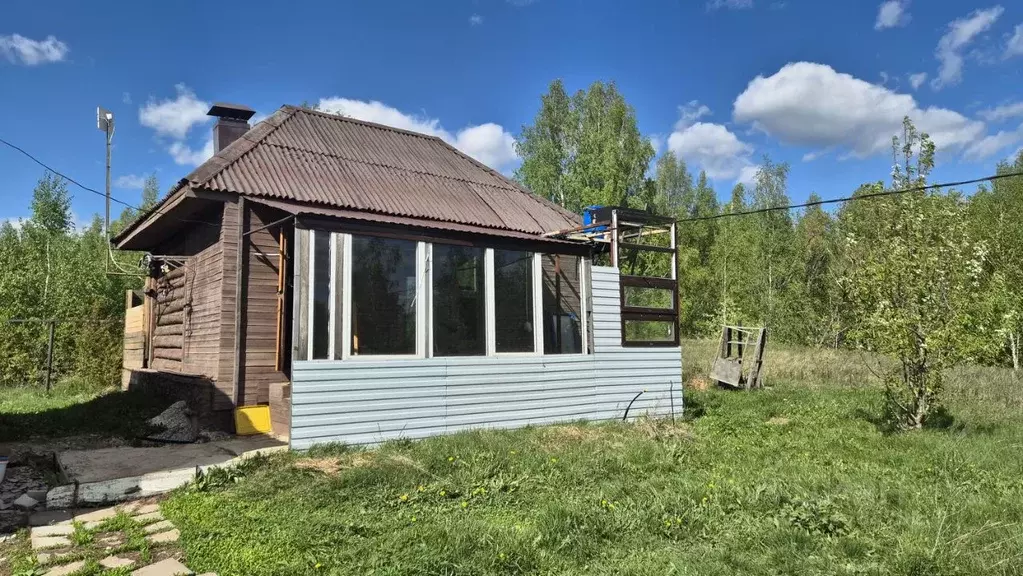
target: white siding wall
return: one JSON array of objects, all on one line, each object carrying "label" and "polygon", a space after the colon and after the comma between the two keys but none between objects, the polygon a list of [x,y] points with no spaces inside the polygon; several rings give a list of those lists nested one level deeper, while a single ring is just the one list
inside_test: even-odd
[{"label": "white siding wall", "polygon": [[297,361],[293,363],[291,441],[294,449],[305,449],[316,443],[372,444],[395,438],[418,438],[478,427],[509,427],[577,420],[597,420],[621,418],[627,405],[639,391],[646,390],[630,410],[630,418],[645,413],[665,415],[672,411],[670,390],[674,392],[674,410],[681,415],[681,352],[679,348],[621,348],[618,270],[606,267],[592,267],[593,354],[501,357],[441,358],[370,361]]}]

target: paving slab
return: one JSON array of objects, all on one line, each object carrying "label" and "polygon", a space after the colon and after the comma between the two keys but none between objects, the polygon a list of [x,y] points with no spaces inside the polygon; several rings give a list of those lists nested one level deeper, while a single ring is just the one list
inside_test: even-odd
[{"label": "paving slab", "polygon": [[74,554],[73,550],[63,552],[40,552],[35,555],[40,564],[44,564],[55,563]]},{"label": "paving slab", "polygon": [[71,510],[64,510],[53,510],[39,511],[32,514],[29,518],[29,526],[43,526],[52,525],[71,524],[72,516]]},{"label": "paving slab", "polygon": [[172,558],[135,570],[130,574],[133,576],[193,576],[194,572],[189,569],[178,561]]},{"label": "paving slab", "polygon": [[108,507],[78,514],[74,516],[74,521],[83,523],[107,520],[116,516],[118,512],[115,507]]},{"label": "paving slab", "polygon": [[82,560],[63,565],[54,567],[44,573],[45,576],[66,576],[78,571],[85,567],[86,563],[86,560]]},{"label": "paving slab", "polygon": [[62,536],[48,536],[44,537],[30,537],[31,546],[34,550],[38,550],[70,546],[71,544],[70,540],[66,537]]},{"label": "paving slab", "polygon": [[23,510],[31,510],[38,506],[39,501],[27,494],[23,494],[12,502],[12,505],[16,508]]},{"label": "paving slab", "polygon": [[180,537],[180,531],[176,528],[171,530],[157,533],[146,536],[146,540],[153,544],[161,544],[177,542]]},{"label": "paving slab", "polygon": [[155,503],[141,506],[135,509],[132,513],[138,515],[142,515],[149,514],[160,511],[160,505]]},{"label": "paving slab", "polygon": [[133,519],[138,522],[144,523],[154,521],[163,520],[164,518],[161,512],[158,511],[136,516]]},{"label": "paving slab", "polygon": [[73,525],[69,524],[65,524],[59,525],[33,527],[30,531],[30,537],[36,537],[63,536],[68,536],[73,533],[75,529]]},{"label": "paving slab", "polygon": [[158,522],[148,525],[144,527],[144,531],[148,534],[152,534],[172,529],[174,528],[174,524],[167,520],[163,520]]},{"label": "paving slab", "polygon": [[133,560],[112,555],[100,560],[99,564],[105,568],[110,569],[114,569],[129,566],[135,563]]}]

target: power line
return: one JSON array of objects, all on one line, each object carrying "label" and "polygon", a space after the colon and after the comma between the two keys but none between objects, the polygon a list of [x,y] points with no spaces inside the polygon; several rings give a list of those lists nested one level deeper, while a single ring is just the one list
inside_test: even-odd
[{"label": "power line", "polygon": [[737,216],[744,216],[764,213],[837,203],[856,200],[862,200],[941,188],[961,186],[1019,176],[1023,176],[1023,171],[999,174],[968,180],[916,186],[908,188],[898,189],[825,200],[821,200],[803,203],[736,212],[729,212],[708,216],[679,219],[678,223],[705,221]]},{"label": "power line", "polygon": [[[91,193],[101,196],[105,198],[106,194],[90,187],[84,185],[72,178],[56,170],[40,160],[25,150],[1,138],[0,143],[1,143],[19,152],[34,162],[48,171],[84,190]],[[216,226],[216,224],[206,221],[186,219],[170,215],[165,212],[158,210],[154,210],[151,214],[160,214],[184,223],[192,223],[203,224],[211,226]],[[110,197],[111,201],[140,212],[140,214],[148,212],[141,208],[119,199],[111,195]]]}]

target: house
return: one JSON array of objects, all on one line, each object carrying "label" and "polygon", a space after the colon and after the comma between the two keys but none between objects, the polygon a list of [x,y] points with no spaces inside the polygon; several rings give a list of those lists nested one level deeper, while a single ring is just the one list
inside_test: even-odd
[{"label": "house", "polygon": [[[111,240],[118,249],[146,252],[150,273],[144,294],[128,303],[148,312],[130,340],[137,352],[131,381],[158,376],[193,399],[197,389],[212,413],[228,416],[240,406],[270,405],[275,431],[301,450],[319,442],[374,443],[398,437],[412,438],[482,426],[510,426],[580,419],[604,419],[681,410],[681,354],[677,333],[674,222],[619,208],[594,209],[588,223],[434,137],[288,105],[250,129],[251,108],[220,103],[213,106],[215,155],[175,185],[168,196]],[[660,279],[622,275],[616,265],[626,250],[665,260]],[[657,230],[670,233],[670,244],[644,243]]]}]

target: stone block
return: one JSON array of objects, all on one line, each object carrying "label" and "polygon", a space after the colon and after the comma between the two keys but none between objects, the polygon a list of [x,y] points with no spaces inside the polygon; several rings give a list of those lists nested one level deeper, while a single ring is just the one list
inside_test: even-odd
[{"label": "stone block", "polygon": [[30,528],[30,537],[68,536],[73,533],[75,529],[73,525],[69,524],[61,524],[63,525],[42,526]]},{"label": "stone block", "polygon": [[144,531],[148,534],[152,534],[172,529],[175,527],[169,520],[163,520],[152,524],[150,524],[144,527]]},{"label": "stone block", "polygon": [[31,497],[28,493],[23,494],[13,501],[12,505],[16,508],[23,510],[31,510],[38,506],[39,501]]},{"label": "stone block", "polygon": [[141,523],[163,520],[164,518],[161,512],[157,511],[149,513],[138,515],[133,519]]},{"label": "stone block", "polygon": [[171,530],[157,533],[146,536],[147,541],[153,544],[164,544],[177,542],[180,537],[180,531],[176,528]]},{"label": "stone block", "polygon": [[98,509],[83,513],[80,513],[74,516],[75,521],[86,523],[87,522],[103,521],[115,517],[117,514],[117,509],[113,507]]},{"label": "stone block", "polygon": [[193,576],[194,572],[190,570],[185,566],[175,559],[171,558],[136,570],[131,573],[132,576]]},{"label": "stone block", "polygon": [[104,558],[98,563],[105,568],[110,569],[114,569],[132,565],[134,561],[126,558],[122,558],[114,555]]},{"label": "stone block", "polygon": [[53,567],[43,574],[46,576],[66,576],[78,571],[85,567],[86,563],[85,559],[67,564]]},{"label": "stone block", "polygon": [[40,550],[52,548],[67,547],[72,545],[68,537],[62,536],[48,536],[44,537],[30,537],[31,546],[35,550]]}]

